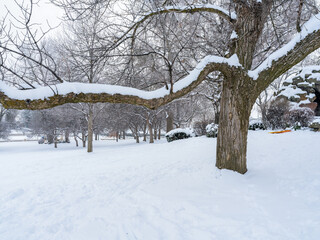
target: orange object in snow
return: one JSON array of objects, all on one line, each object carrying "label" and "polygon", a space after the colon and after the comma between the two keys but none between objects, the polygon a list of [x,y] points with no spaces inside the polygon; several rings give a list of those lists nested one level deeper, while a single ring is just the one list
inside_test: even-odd
[{"label": "orange object in snow", "polygon": [[282,133],[291,132],[291,130],[282,130],[282,131],[268,132],[272,134],[277,134]]}]

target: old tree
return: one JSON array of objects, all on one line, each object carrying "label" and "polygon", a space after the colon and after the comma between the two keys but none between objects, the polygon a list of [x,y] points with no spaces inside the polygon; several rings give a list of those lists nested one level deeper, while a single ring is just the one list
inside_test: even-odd
[{"label": "old tree", "polygon": [[[228,23],[225,31],[229,32],[229,40],[225,42],[224,50],[220,56],[208,55],[188,69],[189,74],[179,80],[165,79],[166,84],[163,88],[143,90],[130,87],[101,84],[87,84],[80,81],[71,83],[65,80],[55,60],[55,56],[46,51],[35,34],[30,27],[30,7],[22,6],[24,14],[24,37],[14,37],[3,20],[0,40],[2,81],[0,83],[0,102],[5,108],[22,109],[45,109],[68,103],[77,103],[81,102],[92,103],[102,102],[135,104],[154,109],[172,101],[190,92],[206,79],[211,73],[217,73],[223,77],[223,83],[220,106],[220,121],[217,147],[216,166],[220,169],[230,169],[243,174],[247,171],[246,158],[249,116],[256,99],[273,81],[320,47],[320,16],[310,5],[308,1],[236,0],[229,1],[212,1],[220,5],[208,4],[201,4],[197,1],[154,1],[152,7],[146,7],[142,4],[131,9],[135,17],[125,17],[118,28],[113,25],[106,24],[100,34],[111,34],[106,28],[118,29],[120,33],[113,34],[112,41],[100,41],[106,45],[94,50],[102,51],[105,57],[109,59],[114,56],[143,55],[158,54],[154,52],[141,52],[137,54],[132,48],[141,33],[148,32],[147,24],[160,24],[169,19],[170,15],[178,16],[195,15],[200,20],[197,24],[201,26],[202,18],[212,20],[216,25]],[[112,8],[116,1],[83,1],[65,0],[67,1],[51,1],[66,10],[66,16],[75,22],[78,17],[82,18],[88,17],[94,8],[105,9]],[[26,71],[32,69],[35,73],[35,67],[39,67],[37,74],[46,72],[55,84],[51,86],[49,80],[39,85],[33,85],[34,79]],[[16,70],[22,61],[25,67],[25,72]],[[19,90],[11,85],[18,81],[22,82]],[[152,34],[144,33],[144,40],[147,41]],[[124,53],[120,51],[131,46],[131,51]],[[166,15],[157,22],[152,19]],[[200,37],[195,30],[193,38]],[[273,37],[276,43],[267,40]],[[171,62],[167,59],[167,65],[171,67]],[[284,28],[276,28],[282,24]],[[27,89],[20,89],[27,85]],[[287,23],[293,20],[294,24]],[[207,51],[212,54],[216,51]]]}]

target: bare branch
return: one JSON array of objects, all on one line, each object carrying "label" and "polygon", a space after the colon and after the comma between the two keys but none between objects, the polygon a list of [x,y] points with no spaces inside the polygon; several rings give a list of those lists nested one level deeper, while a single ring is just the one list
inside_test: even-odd
[{"label": "bare branch", "polygon": [[[203,5],[194,5],[178,7],[179,6],[167,6],[163,8],[157,9],[157,11],[154,11],[147,14],[142,17],[136,22],[120,37],[116,40],[112,47],[108,48],[108,50],[114,49],[128,39],[132,38],[134,43],[134,41],[135,35],[137,31],[138,28],[148,19],[157,15],[168,13],[189,13],[206,12],[218,14],[221,17],[227,20],[231,23],[234,23],[236,19],[236,14],[234,13],[229,14],[228,11],[220,7],[210,4],[205,4]],[[132,35],[128,37],[128,34],[132,31],[133,31]]]},{"label": "bare branch", "polygon": [[301,28],[300,24],[301,20],[302,9],[304,2],[304,0],[300,0],[299,2],[298,13],[296,24],[296,26],[297,32],[301,32]]}]

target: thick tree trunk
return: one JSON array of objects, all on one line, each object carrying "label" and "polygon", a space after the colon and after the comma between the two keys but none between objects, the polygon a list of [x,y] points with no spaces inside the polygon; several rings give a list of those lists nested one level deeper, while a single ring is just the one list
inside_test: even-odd
[{"label": "thick tree trunk", "polygon": [[247,92],[243,92],[244,89],[233,88],[229,86],[223,88],[221,99],[221,107],[217,145],[217,153],[216,166],[220,169],[227,169],[236,171],[242,174],[247,172],[246,158],[249,117],[253,103],[249,100]]},{"label": "thick tree trunk", "polygon": [[88,122],[88,142],[87,151],[88,153],[93,152],[93,108],[92,110],[93,106],[92,104],[89,104]]},{"label": "thick tree trunk", "polygon": [[123,137],[124,141],[126,137],[125,135],[125,131],[123,131]]},{"label": "thick tree trunk", "polygon": [[158,140],[162,139],[161,138],[161,129],[159,127],[158,132]]},{"label": "thick tree trunk", "polygon": [[117,143],[119,139],[119,131],[116,131],[116,136],[115,137]]}]

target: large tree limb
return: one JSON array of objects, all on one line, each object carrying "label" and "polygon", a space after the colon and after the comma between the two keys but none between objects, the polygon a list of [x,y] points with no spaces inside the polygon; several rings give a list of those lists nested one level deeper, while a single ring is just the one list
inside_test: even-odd
[{"label": "large tree limb", "polygon": [[261,64],[254,70],[248,72],[249,76],[256,80],[257,80],[258,88],[263,90],[267,86],[275,79],[277,78],[294,66],[300,62],[308,55],[319,48],[320,48],[320,14],[317,14],[302,26],[301,32],[296,34],[293,39],[281,48],[272,54]]},{"label": "large tree limb", "polygon": [[180,80],[173,85],[173,89],[166,89],[165,87],[152,91],[145,91],[133,88],[119,86],[98,84],[72,83],[65,82],[57,85],[28,90],[21,90],[8,86],[4,82],[0,82],[0,102],[5,108],[38,110],[50,108],[68,103],[77,103],[81,102],[92,103],[104,102],[115,103],[123,103],[144,106],[151,109],[157,108],[174,100],[188,93],[198,86],[206,77],[210,72],[219,71],[226,75],[233,71],[245,72],[239,63],[236,55],[229,58],[225,58],[214,56],[208,56],[201,60],[197,66],[184,78]]}]

